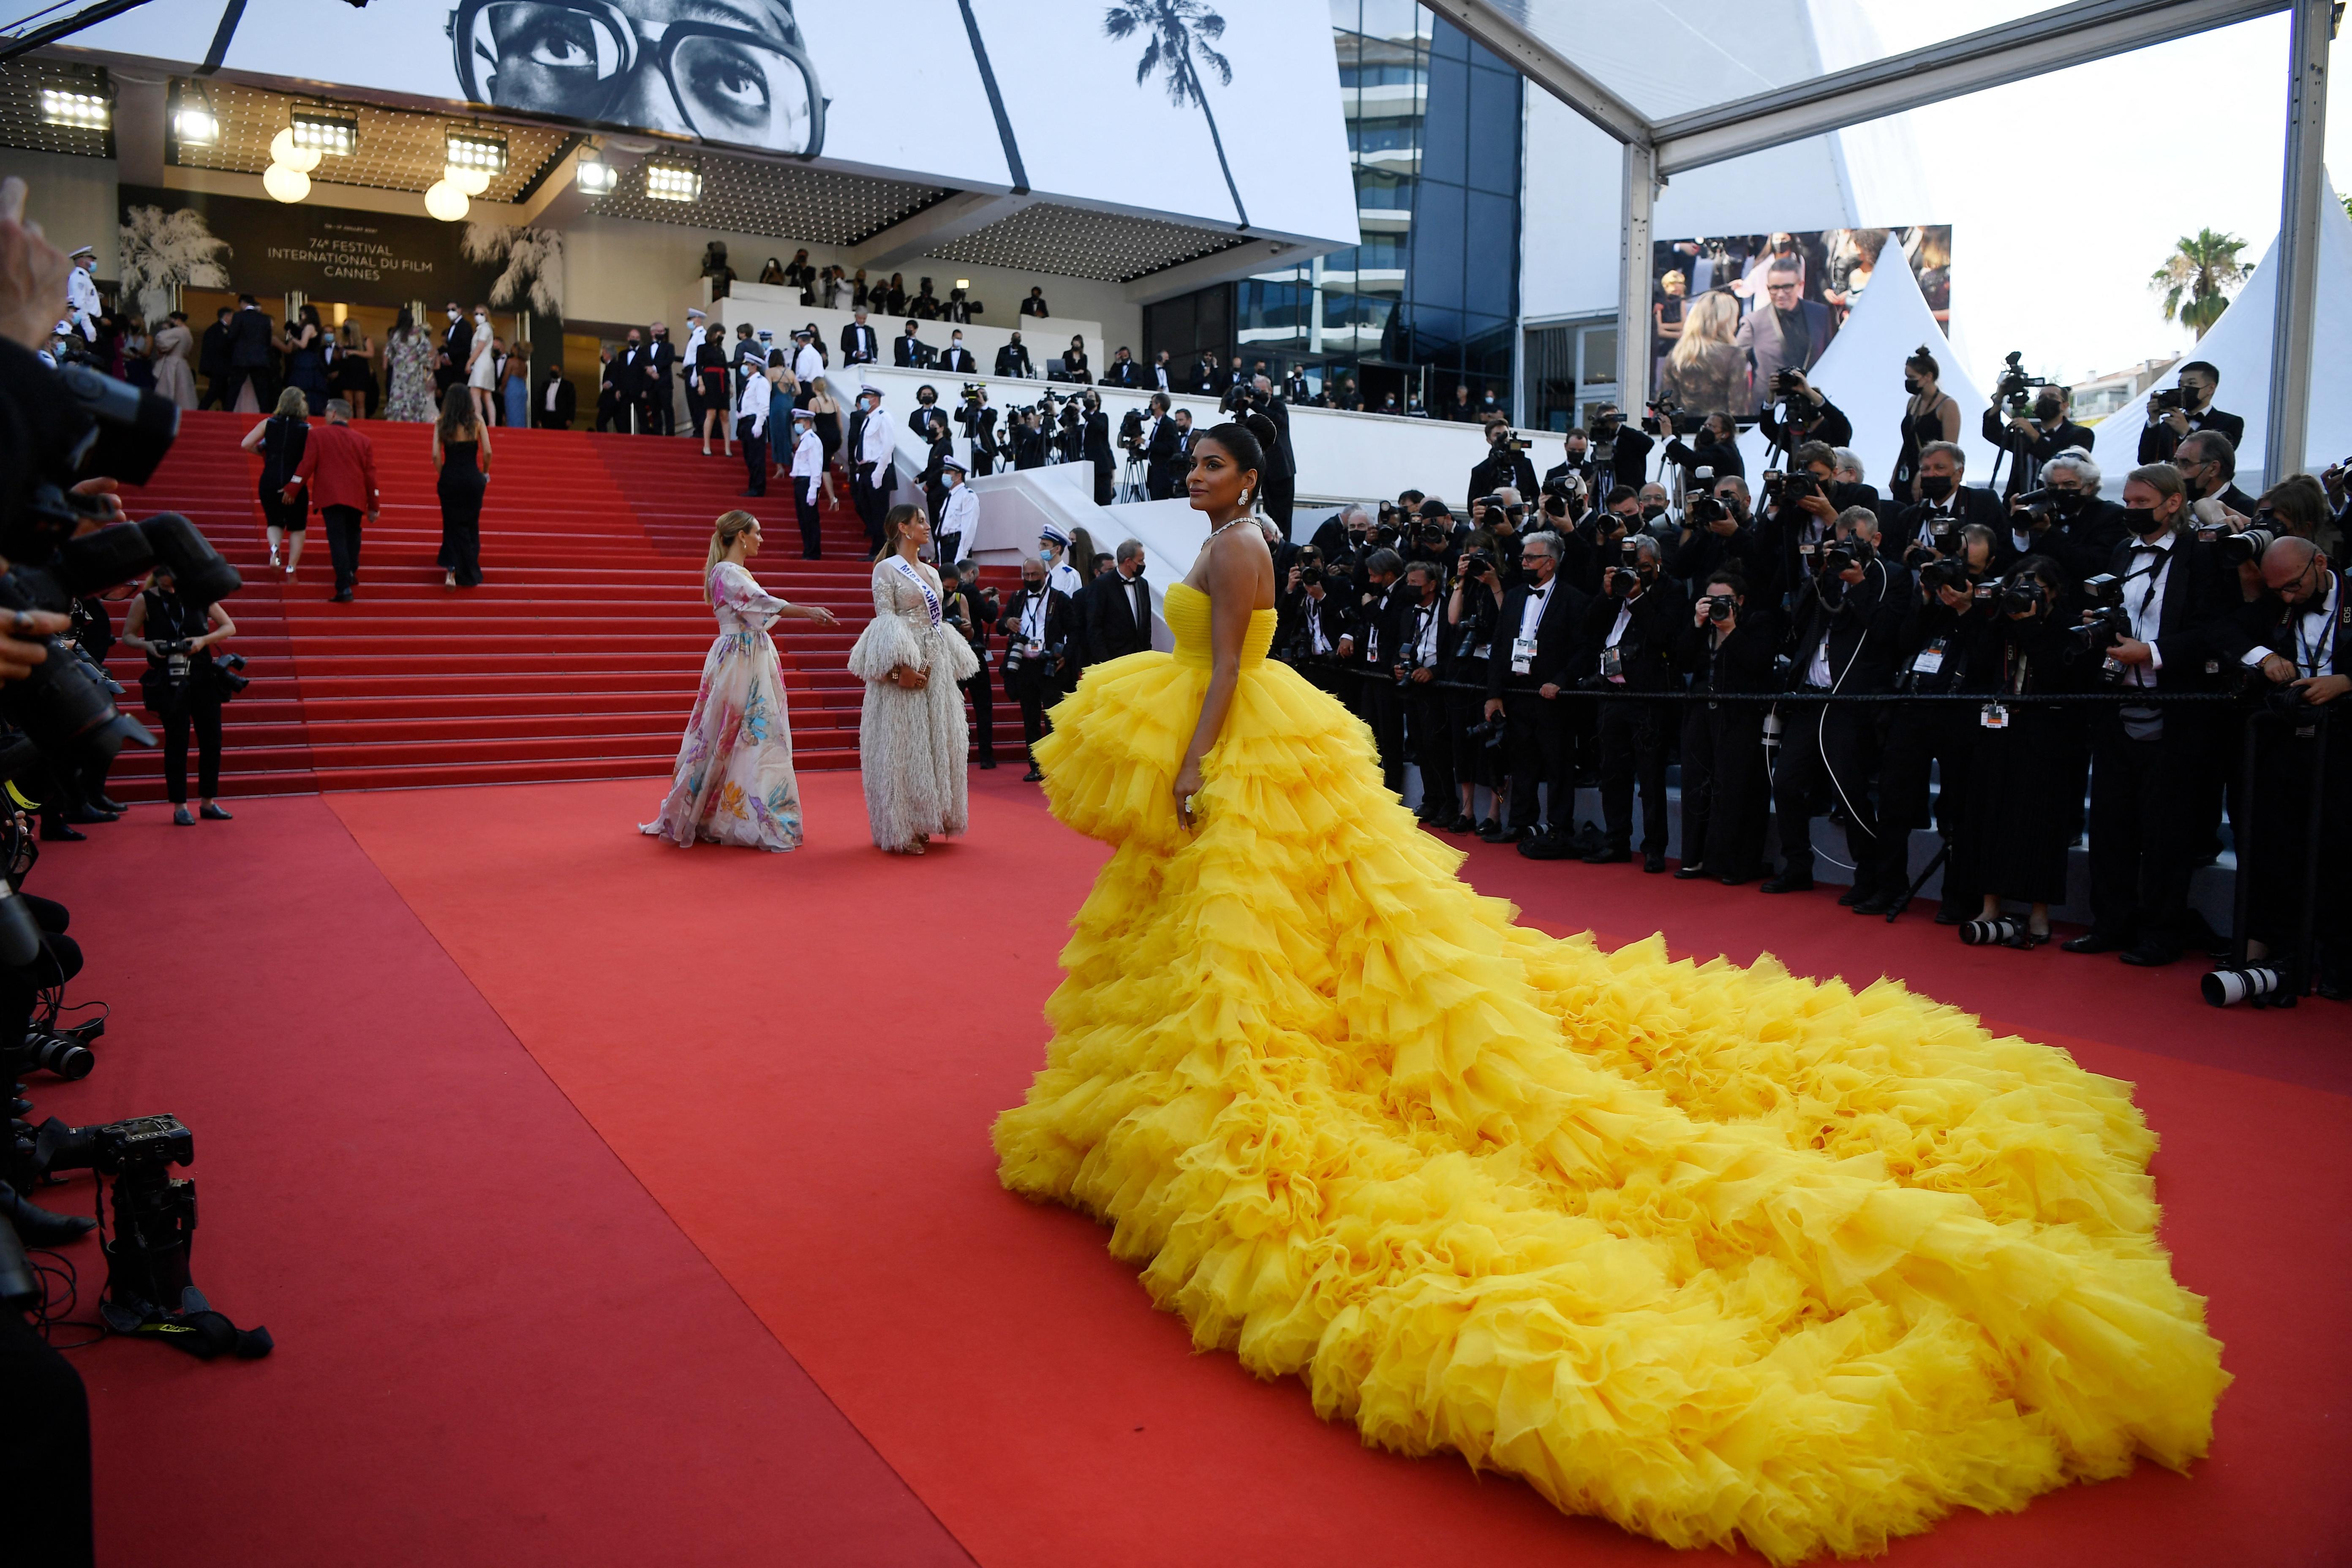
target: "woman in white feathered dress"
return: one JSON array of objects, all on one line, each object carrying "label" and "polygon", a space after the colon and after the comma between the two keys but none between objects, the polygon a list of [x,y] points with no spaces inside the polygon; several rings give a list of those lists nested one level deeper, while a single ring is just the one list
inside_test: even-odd
[{"label": "woman in white feathered dress", "polygon": [[932,834],[962,834],[967,828],[967,731],[961,681],[971,676],[979,666],[963,636],[944,623],[940,577],[919,556],[930,533],[921,508],[900,504],[887,514],[885,542],[871,580],[877,615],[851,649],[848,668],[867,683],[861,713],[860,752],[864,788],[874,842],[889,853],[923,854]]}]

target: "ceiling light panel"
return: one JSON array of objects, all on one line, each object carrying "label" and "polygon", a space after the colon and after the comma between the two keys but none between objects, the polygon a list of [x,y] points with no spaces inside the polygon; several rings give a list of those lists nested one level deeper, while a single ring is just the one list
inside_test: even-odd
[{"label": "ceiling light panel", "polygon": [[[330,188],[337,184],[420,194],[444,179],[456,138],[465,137],[505,148],[505,163],[492,175],[481,200],[510,203],[570,142],[572,133],[550,127],[501,127],[494,132],[468,120],[358,104],[322,105],[215,79],[207,85],[219,128],[217,142],[208,146],[180,140],[173,149],[174,163],[260,175],[270,163],[269,140],[295,116],[319,111],[352,121],[353,143],[351,153],[326,159],[310,173],[315,183]],[[332,202],[323,190],[311,199]],[[489,157],[487,144],[474,155]]]},{"label": "ceiling light panel", "polygon": [[79,116],[68,116],[66,123],[51,118],[50,110],[63,107],[52,94],[109,102],[110,89],[104,70],[47,58],[21,58],[0,66],[0,147],[101,158],[115,156],[110,114],[85,124]]},{"label": "ceiling light panel", "polygon": [[355,152],[358,140],[358,121],[354,115],[323,110],[297,108],[290,112],[290,127],[294,145],[331,157],[349,157]]}]

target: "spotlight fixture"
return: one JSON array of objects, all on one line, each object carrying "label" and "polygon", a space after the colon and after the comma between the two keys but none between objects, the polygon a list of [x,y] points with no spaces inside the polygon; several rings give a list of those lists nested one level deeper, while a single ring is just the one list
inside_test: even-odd
[{"label": "spotlight fixture", "polygon": [[506,172],[509,161],[506,137],[475,131],[464,132],[452,131],[446,134],[446,165],[452,170],[478,171],[486,175],[495,175]]},{"label": "spotlight fixture", "polygon": [[217,144],[220,135],[220,122],[207,94],[201,83],[175,83],[173,88],[173,129],[178,142],[190,146],[209,146]]},{"label": "spotlight fixture", "polygon": [[430,186],[425,194],[425,203],[428,214],[440,221],[454,222],[465,217],[469,210],[469,201],[464,191],[445,178]]},{"label": "spotlight fixture", "polygon": [[659,163],[646,163],[646,193],[648,198],[681,202],[698,201],[702,182],[700,174],[693,169]]},{"label": "spotlight fixture", "polygon": [[281,163],[272,163],[263,174],[262,182],[268,194],[278,202],[292,204],[304,200],[310,193],[311,182],[307,173]]},{"label": "spotlight fixture", "polygon": [[318,149],[297,146],[293,130],[289,127],[276,133],[268,146],[272,163],[306,175],[317,168],[323,155]]},{"label": "spotlight fixture", "polygon": [[585,195],[595,196],[609,195],[618,186],[618,171],[597,155],[583,153],[576,164],[576,182],[579,189]]},{"label": "spotlight fixture", "polygon": [[41,90],[42,117],[45,123],[95,130],[106,130],[110,124],[110,111],[109,101],[103,95],[44,87]]},{"label": "spotlight fixture", "polygon": [[490,182],[489,171],[450,164],[445,167],[443,180],[469,197],[477,197],[485,194]]},{"label": "spotlight fixture", "polygon": [[292,146],[324,155],[349,156],[356,147],[358,125],[355,116],[341,115],[324,110],[297,109],[291,111],[289,132]]}]

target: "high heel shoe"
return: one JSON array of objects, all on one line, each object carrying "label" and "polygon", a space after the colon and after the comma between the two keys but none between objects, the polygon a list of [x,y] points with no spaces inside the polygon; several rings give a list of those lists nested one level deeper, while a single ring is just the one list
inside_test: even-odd
[{"label": "high heel shoe", "polygon": [[270,552],[268,564],[270,569],[275,570],[280,567],[280,552],[274,547]]},{"label": "high heel shoe", "polygon": [[2008,942],[2007,945],[2017,950],[2027,951],[2049,943],[2051,936],[2047,931],[2036,932],[2028,928],[2021,927],[2017,933]]},{"label": "high heel shoe", "polygon": [[454,572],[445,572],[445,588],[455,588],[458,585]]},{"label": "high heel shoe", "polygon": [[701,450],[703,456],[707,458],[712,454],[709,447],[706,441],[702,446]]}]

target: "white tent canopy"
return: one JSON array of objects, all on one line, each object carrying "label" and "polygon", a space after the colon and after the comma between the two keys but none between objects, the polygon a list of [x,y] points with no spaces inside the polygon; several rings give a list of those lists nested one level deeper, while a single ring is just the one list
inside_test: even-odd
[{"label": "white tent canopy", "polygon": [[[2339,373],[2352,344],[2352,224],[2330,184],[2321,205],[2307,439],[2299,467],[2314,473],[2352,452],[2352,382]],[[2244,417],[2246,429],[2236,458],[2242,488],[2259,491],[2267,430],[2274,307],[2279,270],[2273,247],[2223,315],[2181,362],[2208,361],[2220,374],[2215,405]],[[2158,390],[2178,386],[2178,365],[2136,399],[2099,424],[2103,470],[2119,476],[2134,458],[2149,397]],[[2120,488],[2120,477],[2104,488],[2111,500]]]},{"label": "white tent canopy", "polygon": [[[1981,414],[1990,399],[1972,383],[1943,335],[1909,268],[1891,245],[1885,261],[1871,274],[1868,287],[1807,378],[1850,420],[1854,433],[1850,446],[1862,458],[1868,480],[1884,495],[1902,447],[1901,426],[1908,399],[1903,390],[1903,361],[1923,343],[1934,353],[1940,370],[1939,386],[1958,401],[1961,414],[1959,441],[1967,456],[1964,479],[1981,485],[1989,481],[1997,450],[1981,439]],[[1772,460],[1773,449],[1759,427],[1745,432],[1738,443],[1752,482]]]}]

